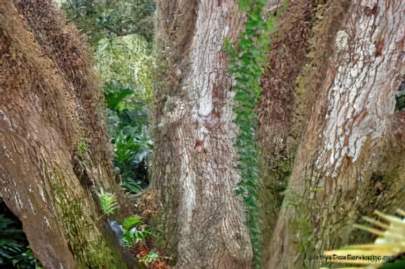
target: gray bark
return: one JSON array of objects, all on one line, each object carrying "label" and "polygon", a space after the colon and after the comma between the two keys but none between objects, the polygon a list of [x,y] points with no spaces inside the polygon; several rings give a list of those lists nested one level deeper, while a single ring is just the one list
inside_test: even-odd
[{"label": "gray bark", "polygon": [[165,59],[167,63],[161,63],[161,80],[167,81],[158,87],[154,122],[155,130],[154,135],[155,143],[153,184],[162,206],[162,219],[170,248],[176,253],[177,259],[176,268],[250,268],[252,254],[249,237],[245,224],[245,215],[241,199],[235,195],[234,190],[240,179],[236,166],[237,161],[236,152],[233,146],[236,130],[232,120],[232,82],[226,71],[227,67],[226,55],[223,49],[225,38],[234,40],[240,29],[242,17],[237,8],[237,1],[230,0],[218,1],[206,0],[202,1],[160,0],[158,4],[157,43],[161,51],[161,60]]},{"label": "gray bark", "polygon": [[[405,32],[402,26],[405,22],[405,5],[403,1],[376,1],[352,1],[334,37],[332,51],[321,52],[329,55],[327,65],[315,67],[313,72],[326,71],[316,95],[316,101],[312,107],[307,127],[297,152],[287,192],[276,226],[269,251],[272,255],[266,263],[266,268],[316,268],[318,260],[310,260],[312,255],[319,255],[327,248],[340,246],[350,241],[354,242],[360,238],[352,232],[351,226],[360,216],[376,209],[390,210],[404,203],[403,193],[405,180],[402,165],[405,159],[405,153],[400,141],[404,141],[399,133],[403,131],[403,112],[395,112],[395,95],[403,79],[404,71],[404,60],[403,56]],[[329,8],[336,2],[326,4]],[[328,19],[326,15],[319,24]],[[321,31],[315,34],[326,34]],[[398,145],[392,150],[392,145]]]}]

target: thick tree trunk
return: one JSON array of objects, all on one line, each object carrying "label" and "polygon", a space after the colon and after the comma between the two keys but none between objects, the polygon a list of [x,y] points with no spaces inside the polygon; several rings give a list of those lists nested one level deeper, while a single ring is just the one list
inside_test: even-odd
[{"label": "thick tree trunk", "polygon": [[237,160],[233,146],[236,130],[232,120],[232,81],[226,72],[227,66],[226,55],[223,50],[225,39],[235,39],[243,20],[237,8],[237,1],[229,0],[218,1],[210,0],[197,1],[167,0],[159,0],[158,5],[157,43],[161,53],[161,80],[167,82],[159,85],[156,93],[155,124],[154,136],[155,142],[153,186],[157,193],[162,206],[162,220],[167,241],[177,257],[176,268],[250,268],[252,253],[248,233],[245,227],[245,215],[241,199],[235,195],[234,190],[240,179],[236,166]]},{"label": "thick tree trunk", "polygon": [[86,57],[86,51],[74,29],[66,25],[60,14],[55,11],[49,1],[42,0],[18,1],[4,0],[0,4],[0,195],[7,205],[21,221],[31,247],[45,268],[126,268],[119,253],[108,238],[94,194],[95,190],[100,187],[119,194],[119,188],[114,180],[107,138],[103,124],[102,101],[91,66]]},{"label": "thick tree trunk", "polygon": [[[404,171],[405,153],[403,145],[403,112],[395,112],[395,95],[404,77],[404,43],[405,3],[399,0],[385,1],[381,0],[358,1],[330,1],[318,11],[322,14],[314,27],[313,34],[312,53],[321,55],[320,59],[312,58],[300,77],[295,102],[305,104],[297,109],[304,114],[296,118],[298,126],[306,126],[306,131],[303,136],[296,155],[287,191],[271,242],[269,251],[271,255],[266,262],[266,268],[316,268],[320,260],[312,259],[314,255],[321,255],[324,249],[338,246],[349,241],[359,241],[361,237],[352,234],[351,224],[364,214],[376,209],[390,210],[404,203],[403,193],[405,180]],[[319,64],[323,55],[328,57],[324,64]],[[333,23],[338,17],[339,23]],[[307,124],[305,118],[310,119]]]}]

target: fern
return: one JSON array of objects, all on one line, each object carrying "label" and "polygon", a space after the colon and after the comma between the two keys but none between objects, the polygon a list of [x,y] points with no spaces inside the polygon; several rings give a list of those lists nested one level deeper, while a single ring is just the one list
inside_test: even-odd
[{"label": "fern", "polygon": [[110,193],[106,192],[102,189],[97,193],[99,200],[101,209],[103,213],[104,214],[108,216],[115,214],[119,207],[119,205],[115,194]]}]

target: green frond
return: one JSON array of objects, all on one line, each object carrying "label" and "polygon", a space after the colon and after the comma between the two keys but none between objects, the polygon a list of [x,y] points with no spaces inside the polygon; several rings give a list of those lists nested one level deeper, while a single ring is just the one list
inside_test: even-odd
[{"label": "green frond", "polygon": [[142,218],[140,216],[136,215],[132,215],[130,216],[125,218],[123,221],[122,225],[124,230],[129,230],[138,225],[143,224]]},{"label": "green frond", "polygon": [[111,193],[106,192],[102,189],[99,189],[101,190],[97,193],[99,200],[101,209],[103,213],[104,214],[108,216],[115,214],[116,211],[118,210],[119,206],[116,195]]}]

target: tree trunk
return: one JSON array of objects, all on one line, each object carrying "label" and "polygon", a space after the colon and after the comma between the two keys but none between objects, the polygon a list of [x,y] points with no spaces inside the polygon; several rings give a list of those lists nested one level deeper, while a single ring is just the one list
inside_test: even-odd
[{"label": "tree trunk", "polygon": [[235,195],[234,189],[240,180],[236,165],[237,161],[236,152],[233,145],[237,130],[232,121],[232,82],[226,71],[227,62],[223,47],[226,38],[234,40],[239,32],[243,18],[238,11],[237,1],[229,0],[216,1],[212,0],[195,1],[161,0],[157,2],[157,41],[160,51],[160,81],[166,81],[157,86],[154,122],[154,137],[155,143],[153,185],[162,207],[161,215],[168,246],[177,258],[176,268],[250,268],[252,253],[248,232],[245,226],[245,215],[241,199]]},{"label": "tree trunk", "polygon": [[268,60],[264,74],[261,81],[262,95],[257,109],[259,121],[257,138],[260,146],[262,159],[261,172],[262,187],[260,191],[260,203],[263,207],[262,216],[263,256],[264,261],[271,255],[268,246],[283,199],[283,192],[287,185],[288,178],[290,174],[299,139],[302,133],[300,127],[294,125],[294,115],[298,114],[294,99],[296,80],[304,66],[309,45],[309,37],[316,6],[312,0],[296,0],[288,2],[288,7],[279,18],[277,31],[271,35],[271,48],[267,56]]},{"label": "tree trunk", "polygon": [[402,26],[405,22],[405,2],[398,0],[386,1],[378,0],[360,1],[329,1],[318,9],[317,20],[312,30],[313,34],[308,62],[298,79],[298,86],[295,90],[295,101],[299,115],[293,116],[293,126],[307,126],[295,157],[287,190],[269,248],[270,257],[265,262],[265,268],[315,268],[320,264],[315,255],[321,255],[326,248],[337,247],[350,241],[354,242],[362,240],[361,235],[352,233],[352,225],[360,216],[376,209],[392,210],[405,202],[403,194],[405,180],[403,163],[405,162],[404,140],[404,112],[395,112],[395,95],[404,77],[404,52],[405,30]]},{"label": "tree trunk", "polygon": [[112,244],[101,218],[101,213],[95,198],[95,190],[102,188],[120,195],[119,187],[113,179],[112,167],[108,142],[104,126],[102,98],[84,48],[77,32],[65,23],[61,15],[55,11],[50,1],[41,0],[17,1],[5,0],[0,2],[0,195],[7,205],[21,221],[33,252],[45,268],[126,268],[116,246]]}]

